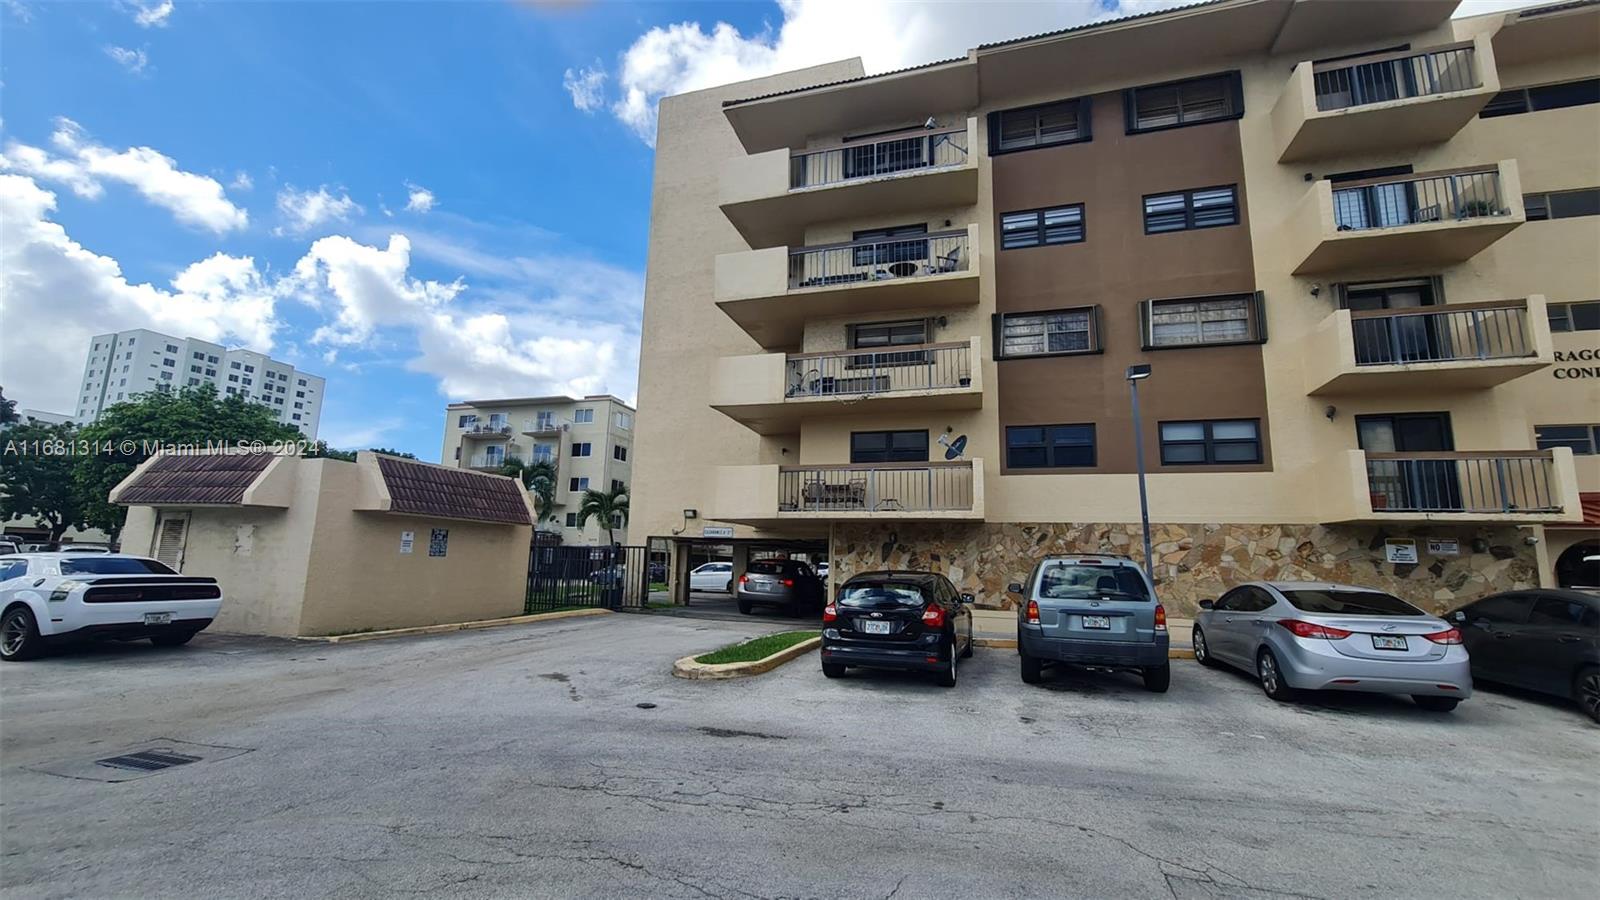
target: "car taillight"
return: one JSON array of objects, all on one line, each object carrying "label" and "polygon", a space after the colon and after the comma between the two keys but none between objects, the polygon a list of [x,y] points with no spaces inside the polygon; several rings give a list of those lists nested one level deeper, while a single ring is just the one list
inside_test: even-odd
[{"label": "car taillight", "polygon": [[1154,616],[1154,627],[1157,632],[1165,632],[1167,629],[1167,616],[1163,605],[1159,604],[1155,607]]},{"label": "car taillight", "polygon": [[1026,606],[1025,616],[1027,624],[1040,624],[1039,608],[1037,602],[1033,600],[1029,600]]},{"label": "car taillight", "polygon": [[1433,633],[1422,635],[1428,640],[1434,643],[1444,645],[1458,645],[1463,643],[1462,635],[1458,629],[1452,627],[1445,630]]},{"label": "car taillight", "polygon": [[837,612],[837,606],[833,603],[828,603],[823,609],[823,613],[822,620],[824,623],[836,621],[838,617]]},{"label": "car taillight", "polygon": [[922,621],[924,626],[932,628],[942,628],[945,623],[945,612],[942,607],[931,606],[922,613]]},{"label": "car taillight", "polygon": [[1292,619],[1280,619],[1277,623],[1298,637],[1307,638],[1323,638],[1331,640],[1339,640],[1350,636],[1353,632],[1348,630]]},{"label": "car taillight", "polygon": [[794,579],[785,578],[782,582],[784,587],[794,587]]},{"label": "car taillight", "polygon": [[740,584],[744,584],[748,583],[749,579],[749,575],[741,575],[739,580]]}]

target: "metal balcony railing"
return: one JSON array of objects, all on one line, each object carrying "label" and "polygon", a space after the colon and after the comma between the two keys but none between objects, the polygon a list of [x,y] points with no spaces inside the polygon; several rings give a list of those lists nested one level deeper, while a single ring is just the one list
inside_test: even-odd
[{"label": "metal balcony railing", "polygon": [[1552,452],[1546,450],[1529,451],[1366,453],[1370,501],[1373,512],[1493,513],[1548,513],[1561,511]]},{"label": "metal balcony railing", "polygon": [[1313,69],[1313,85],[1318,110],[1325,111],[1344,109],[1383,102],[1472,89],[1481,86],[1473,45],[1469,42],[1423,51],[1403,51],[1316,64]]},{"label": "metal balcony railing", "polygon": [[779,473],[779,512],[902,512],[965,511],[973,509],[973,467],[969,461],[780,467]]},{"label": "metal balcony railing", "polygon": [[791,251],[789,258],[789,288],[798,289],[927,276],[967,271],[970,266],[970,249],[967,231],[961,230],[890,239],[866,240],[802,248]]},{"label": "metal balcony railing", "polygon": [[798,153],[791,157],[791,189],[807,188],[910,171],[964,165],[968,160],[967,131],[963,129],[930,132],[904,137]]},{"label": "metal balcony railing", "polygon": [[499,454],[481,453],[472,455],[469,459],[469,467],[477,469],[497,469],[509,462],[515,461],[520,462],[520,458],[515,454]]},{"label": "metal balcony railing", "polygon": [[486,435],[507,435],[512,432],[509,423],[499,422],[501,423],[481,423],[468,426],[463,433],[467,435],[477,436]]},{"label": "metal balcony railing", "polygon": [[553,418],[525,419],[522,424],[522,432],[526,434],[552,434],[560,432],[564,424]]},{"label": "metal balcony railing", "polygon": [[1520,358],[1535,355],[1536,351],[1524,301],[1500,304],[1466,304],[1404,309],[1357,311],[1351,313],[1356,362],[1357,366]]},{"label": "metal balcony railing", "polygon": [[1503,200],[1498,169],[1490,169],[1380,177],[1332,185],[1335,223],[1339,231],[1348,231],[1506,216],[1510,212]]},{"label": "metal balcony railing", "polygon": [[942,389],[959,389],[971,386],[970,343],[953,342],[789,355],[786,362],[786,398],[866,395]]}]

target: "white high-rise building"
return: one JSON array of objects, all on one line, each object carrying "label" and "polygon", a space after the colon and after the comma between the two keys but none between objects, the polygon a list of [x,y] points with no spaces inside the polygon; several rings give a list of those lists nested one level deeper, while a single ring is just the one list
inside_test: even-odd
[{"label": "white high-rise building", "polygon": [[325,378],[296,370],[294,366],[247,349],[227,349],[221,345],[192,338],[178,338],[143,329],[98,335],[91,339],[74,418],[78,422],[93,422],[105,408],[143,393],[169,391],[210,382],[222,396],[235,395],[271,407],[280,421],[298,428],[308,439],[316,439],[324,397]]}]

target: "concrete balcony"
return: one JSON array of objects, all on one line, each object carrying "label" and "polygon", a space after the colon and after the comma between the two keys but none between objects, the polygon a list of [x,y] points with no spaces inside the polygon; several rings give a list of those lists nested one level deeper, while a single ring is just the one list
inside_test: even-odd
[{"label": "concrete balcony", "polygon": [[537,418],[522,420],[520,432],[525,435],[533,437],[555,437],[568,430],[568,424],[551,418]]},{"label": "concrete balcony", "polygon": [[497,472],[509,461],[521,459],[519,452],[514,448],[507,450],[503,453],[490,453],[484,452],[465,457],[466,468],[482,471]]},{"label": "concrete balcony", "polygon": [[1526,221],[1516,161],[1504,160],[1495,165],[1442,172],[1386,176],[1336,184],[1324,179],[1315,183],[1286,221],[1297,276],[1345,269],[1399,266],[1446,266],[1466,261]]},{"label": "concrete balcony", "polygon": [[1424,146],[1448,141],[1469,122],[1500,89],[1490,36],[1485,33],[1472,41],[1431,48],[1378,54],[1324,63],[1305,62],[1298,63],[1270,115],[1280,163]]},{"label": "concrete balcony", "polygon": [[834,414],[890,413],[928,410],[981,409],[983,393],[980,338],[972,337],[968,341],[800,354],[761,354],[718,359],[713,379],[711,406],[760,434],[796,433],[803,418]]},{"label": "concrete balcony", "polygon": [[881,463],[869,465],[719,466],[714,477],[712,519],[768,527],[799,521],[981,521],[984,517],[983,462],[979,459],[946,462]]},{"label": "concrete balcony", "polygon": [[1548,366],[1555,360],[1544,297],[1535,295],[1524,300],[1450,304],[1440,306],[1366,311],[1337,310],[1322,321],[1307,341],[1301,357],[1308,395],[1352,395],[1418,391],[1476,390],[1496,386]]},{"label": "concrete balcony", "polygon": [[1569,447],[1546,450],[1510,450],[1391,453],[1351,450],[1335,455],[1316,468],[1314,479],[1323,523],[1417,522],[1421,521],[1531,524],[1581,521],[1582,516],[1573,456]]},{"label": "concrete balcony", "polygon": [[760,248],[799,244],[807,226],[821,222],[974,205],[978,194],[977,138],[978,120],[970,116],[959,128],[907,132],[904,136],[827,148],[774,150],[736,158],[725,165],[719,184],[719,206],[751,247]]},{"label": "concrete balcony", "polygon": [[512,434],[513,428],[508,424],[491,424],[485,423],[470,426],[463,431],[462,441],[504,441]]},{"label": "concrete balcony", "polygon": [[806,320],[836,316],[977,304],[979,296],[978,225],[972,224],[965,229],[890,240],[853,241],[839,244],[790,248],[776,247],[718,255],[715,261],[714,298],[720,308],[764,347],[775,349],[799,346]]}]

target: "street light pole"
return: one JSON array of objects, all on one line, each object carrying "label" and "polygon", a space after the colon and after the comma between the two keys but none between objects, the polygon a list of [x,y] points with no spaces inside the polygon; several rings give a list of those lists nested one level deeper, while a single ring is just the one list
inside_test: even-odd
[{"label": "street light pole", "polygon": [[1139,381],[1149,377],[1152,369],[1148,364],[1129,366],[1126,373],[1126,377],[1130,385],[1136,456],[1136,460],[1145,569],[1149,578],[1154,582],[1155,577],[1153,564],[1147,498],[1145,462],[1143,450],[1142,431],[1138,386]]}]

